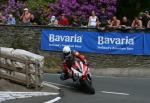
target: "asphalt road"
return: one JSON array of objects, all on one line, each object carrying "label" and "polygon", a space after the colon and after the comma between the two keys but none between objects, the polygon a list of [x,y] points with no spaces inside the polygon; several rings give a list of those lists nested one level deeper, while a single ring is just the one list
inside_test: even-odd
[{"label": "asphalt road", "polygon": [[93,83],[96,90],[96,91],[95,95],[90,95],[85,93],[81,90],[79,89],[78,85],[72,82],[72,80],[61,81],[59,78],[59,75],[55,74],[45,74],[44,79],[44,81],[50,82],[55,84],[55,85],[60,87],[62,90],[61,96],[62,98],[60,102],[61,103],[150,103],[150,78],[146,78],[144,79],[140,78],[136,78],[118,77],[101,77],[93,76]]}]

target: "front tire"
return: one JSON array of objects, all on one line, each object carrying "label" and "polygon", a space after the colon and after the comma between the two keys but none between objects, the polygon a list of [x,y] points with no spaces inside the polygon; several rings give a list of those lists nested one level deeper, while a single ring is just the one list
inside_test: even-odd
[{"label": "front tire", "polygon": [[80,80],[80,83],[84,90],[90,94],[95,94],[95,90],[93,86],[92,85],[92,81],[90,77],[89,79],[87,75],[87,78],[84,80]]}]

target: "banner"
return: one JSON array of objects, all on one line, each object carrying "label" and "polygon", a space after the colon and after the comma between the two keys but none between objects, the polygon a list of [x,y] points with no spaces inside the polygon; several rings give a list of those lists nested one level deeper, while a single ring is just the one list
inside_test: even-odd
[{"label": "banner", "polygon": [[150,34],[145,34],[144,37],[144,55],[150,55]]},{"label": "banner", "polygon": [[[43,50],[62,51],[63,47],[66,45],[70,46],[72,49],[73,50],[74,50],[85,52],[94,53],[111,54],[125,54],[140,55],[144,55],[145,51],[144,50],[144,34],[140,33],[133,33],[135,34],[116,32],[88,32],[84,31],[62,30],[43,30],[42,33],[41,49]],[[150,52],[149,53],[146,54],[150,56]],[[149,41],[150,43],[150,40]],[[149,50],[150,51],[150,48]]]}]

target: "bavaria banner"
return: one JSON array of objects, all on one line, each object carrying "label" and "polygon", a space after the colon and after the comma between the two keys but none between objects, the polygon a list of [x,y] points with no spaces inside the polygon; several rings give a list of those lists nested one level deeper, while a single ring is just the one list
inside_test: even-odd
[{"label": "bavaria banner", "polygon": [[[62,51],[62,48],[66,45],[70,46],[73,50],[75,50],[85,52],[95,53],[110,54],[125,54],[140,55],[144,55],[144,35],[141,33],[136,33],[132,34],[117,32],[90,32],[82,31],[64,30],[43,30],[42,33],[41,49],[43,50]],[[150,56],[150,52],[146,54]]]},{"label": "bavaria banner", "polygon": [[144,37],[144,55],[150,55],[150,34],[145,34]]}]

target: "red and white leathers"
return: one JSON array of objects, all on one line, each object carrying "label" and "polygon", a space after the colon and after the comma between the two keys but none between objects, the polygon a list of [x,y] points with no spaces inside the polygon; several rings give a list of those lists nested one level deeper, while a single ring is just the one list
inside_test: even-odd
[{"label": "red and white leathers", "polygon": [[69,56],[65,57],[65,55],[63,55],[63,73],[64,73],[63,77],[60,78],[64,80],[70,78],[73,76],[73,71],[72,73],[71,67],[76,68],[77,68],[75,65],[75,61],[74,63],[75,59],[78,59],[82,61],[84,65],[85,63],[87,66],[87,61],[84,55],[83,55],[78,52],[71,52]]}]

